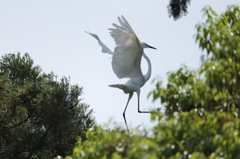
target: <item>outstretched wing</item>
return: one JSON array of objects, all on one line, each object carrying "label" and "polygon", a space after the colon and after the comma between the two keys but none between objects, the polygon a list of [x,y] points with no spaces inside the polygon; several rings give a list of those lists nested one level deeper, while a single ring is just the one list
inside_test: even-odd
[{"label": "outstretched wing", "polygon": [[120,25],[114,24],[113,23],[114,29],[110,28],[109,30],[111,31],[110,34],[114,39],[117,46],[114,51],[113,57],[112,60],[112,68],[114,72],[117,76],[119,78],[132,78],[142,76],[142,72],[140,66],[142,56],[143,52],[143,49],[139,40],[131,27],[125,18],[122,15],[121,19],[119,16],[118,19]]}]

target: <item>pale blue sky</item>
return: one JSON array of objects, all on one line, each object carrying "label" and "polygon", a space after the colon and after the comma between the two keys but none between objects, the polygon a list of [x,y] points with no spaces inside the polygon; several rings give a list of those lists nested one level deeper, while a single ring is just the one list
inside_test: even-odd
[{"label": "pale blue sky", "polygon": [[[83,101],[89,104],[94,111],[94,115],[99,124],[107,123],[111,116],[116,122],[121,123],[124,127],[124,121],[122,115],[128,96],[120,90],[108,87],[109,84],[118,84],[126,82],[127,79],[121,80],[116,77],[111,68],[111,56],[107,54],[102,54],[101,49],[96,40],[84,32],[89,30],[98,35],[105,44],[113,51],[115,44],[113,40],[109,35],[108,28],[112,27],[112,23],[118,23],[117,17],[123,14],[134,30],[140,40],[149,44],[157,48],[157,51],[146,48],[145,52],[151,60],[153,69],[151,78],[141,90],[141,106],[142,110],[146,110],[161,107],[160,102],[152,103],[151,99],[147,99],[147,95],[154,87],[151,83],[152,79],[160,75],[165,82],[167,77],[166,72],[177,70],[182,64],[186,64],[191,68],[197,68],[200,64],[199,58],[202,53],[195,42],[194,35],[196,32],[195,25],[203,21],[201,9],[206,5],[210,5],[217,13],[221,13],[225,11],[227,5],[234,4],[240,4],[240,0],[192,0],[188,15],[176,21],[168,17],[167,7],[169,0],[124,0],[114,1],[106,0],[102,1],[92,0],[8,0],[0,0],[0,55],[7,53],[28,52],[34,61],[36,65],[40,65],[44,72],[48,73],[52,71],[60,77],[65,76],[71,76],[71,84],[77,84],[84,87]],[[130,127],[135,127],[139,125],[149,125],[150,114],[139,114],[137,111],[137,97],[134,95],[126,112],[126,117]],[[146,62],[143,60],[142,67],[144,73],[147,69]]]}]

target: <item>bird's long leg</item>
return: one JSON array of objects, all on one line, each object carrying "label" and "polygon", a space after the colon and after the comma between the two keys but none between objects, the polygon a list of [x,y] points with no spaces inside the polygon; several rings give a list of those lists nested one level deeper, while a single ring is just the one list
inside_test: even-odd
[{"label": "bird's long leg", "polygon": [[128,127],[125,116],[125,112],[127,108],[128,104],[131,99],[133,95],[133,92],[132,92],[130,93],[129,94],[129,95],[127,103],[123,113],[123,116],[125,123],[126,126],[129,133],[129,131]]},{"label": "bird's long leg", "polygon": [[137,92],[138,102],[138,112],[141,113],[150,113],[147,111],[140,111],[140,88]]}]

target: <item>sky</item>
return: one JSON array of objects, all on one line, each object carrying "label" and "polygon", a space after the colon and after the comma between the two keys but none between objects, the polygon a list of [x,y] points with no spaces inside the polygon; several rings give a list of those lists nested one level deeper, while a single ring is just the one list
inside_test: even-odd
[{"label": "sky", "polygon": [[[192,69],[197,69],[200,65],[200,57],[202,53],[195,41],[194,35],[196,34],[196,24],[204,22],[203,14],[201,10],[204,6],[209,5],[219,14],[226,11],[228,5],[235,4],[240,5],[240,0],[229,0],[225,1],[209,0],[192,0],[187,15],[176,21],[169,17],[167,10],[168,0],[161,1],[159,0],[105,0],[103,1],[91,0],[7,0],[0,0],[0,56],[10,53],[29,53],[35,64],[40,66],[45,73],[54,72],[60,78],[64,76],[69,77],[72,85],[77,84],[83,87],[83,102],[87,103],[94,112],[93,114],[96,118],[97,123],[102,125],[108,123],[110,119],[124,126],[124,122],[122,114],[126,104],[128,96],[118,89],[108,87],[109,84],[123,84],[129,79],[118,79],[112,70],[111,63],[111,55],[102,53],[101,48],[95,39],[83,31],[90,31],[98,35],[103,42],[112,50],[114,50],[115,44],[113,39],[109,34],[108,28],[112,28],[112,23],[118,24],[117,16],[124,15],[140,40],[141,41],[157,48],[157,50],[145,49],[146,55],[150,58],[152,65],[152,75],[150,79],[141,89],[140,106],[142,110],[147,110],[159,108],[163,108],[159,100],[153,102],[152,99],[147,99],[148,93],[154,89],[154,85],[150,82],[155,78],[161,78],[166,84],[167,80],[167,73],[176,70],[183,65],[187,65]],[[137,110],[137,96],[135,93],[128,106],[126,113],[126,118],[130,128],[139,126],[148,127],[151,125],[150,118],[150,114],[139,114]],[[141,66],[144,74],[147,70],[147,63],[143,58]]]}]

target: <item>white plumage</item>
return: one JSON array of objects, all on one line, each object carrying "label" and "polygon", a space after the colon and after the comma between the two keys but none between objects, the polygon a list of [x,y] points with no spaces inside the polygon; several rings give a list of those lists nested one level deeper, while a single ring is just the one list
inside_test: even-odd
[{"label": "white plumage", "polygon": [[[113,55],[112,60],[112,68],[114,72],[118,78],[131,78],[125,84],[121,84],[109,85],[111,87],[122,89],[124,92],[129,94],[128,100],[125,108],[123,114],[124,119],[127,129],[128,128],[125,116],[125,112],[127,108],[129,102],[132,97],[133,93],[136,92],[138,97],[138,113],[149,113],[146,111],[140,111],[139,96],[140,98],[140,89],[149,79],[151,75],[151,63],[149,59],[143,51],[144,48],[148,48],[157,49],[142,42],[140,42],[133,30],[125,18],[123,17],[118,17],[119,25],[113,23],[114,28],[110,28],[110,34],[114,39],[116,46],[113,52],[102,42],[96,34],[86,32],[91,35],[98,40],[99,45],[102,47],[102,53],[108,53]],[[141,60],[143,56],[148,63],[148,69],[147,73],[143,76],[141,69]]]}]

